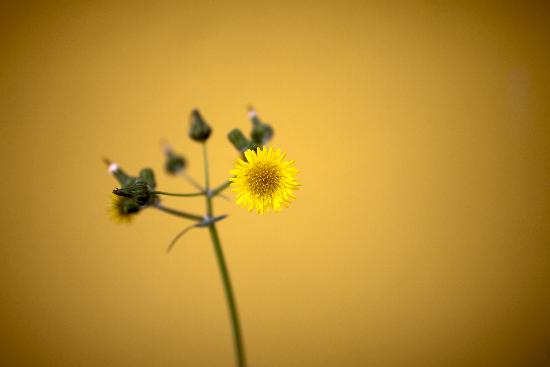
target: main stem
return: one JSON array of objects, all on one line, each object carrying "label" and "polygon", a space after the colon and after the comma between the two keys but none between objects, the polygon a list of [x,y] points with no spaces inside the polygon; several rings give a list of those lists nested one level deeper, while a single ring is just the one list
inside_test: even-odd
[{"label": "main stem", "polygon": [[[232,328],[237,365],[239,367],[246,367],[246,360],[238,312],[229,273],[221,244],[215,223],[211,223],[208,227],[214,248],[221,276],[227,303],[229,310]],[[205,182],[206,200],[207,214],[209,218],[213,218],[213,213],[212,196],[210,191],[209,176],[208,161],[206,143],[203,143],[203,151],[205,171]]]}]

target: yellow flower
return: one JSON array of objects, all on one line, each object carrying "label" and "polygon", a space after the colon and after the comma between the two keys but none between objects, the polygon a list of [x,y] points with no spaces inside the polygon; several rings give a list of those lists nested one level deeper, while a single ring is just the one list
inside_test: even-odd
[{"label": "yellow flower", "polygon": [[118,223],[130,223],[133,219],[135,215],[140,210],[140,206],[133,199],[119,196],[112,194],[111,199],[112,199],[110,208],[109,209],[109,213],[112,220]]},{"label": "yellow flower", "polygon": [[299,172],[294,166],[294,161],[285,161],[284,159],[286,154],[281,154],[280,148],[274,151],[272,148],[263,147],[257,149],[257,152],[250,149],[244,152],[246,161],[240,159],[236,162],[235,168],[229,172],[236,177],[230,177],[232,191],[237,194],[237,203],[251,211],[255,206],[257,213],[262,214],[270,208],[276,212],[280,210],[282,205],[287,206],[291,200],[295,198],[293,192],[298,189],[299,185],[294,176]]}]

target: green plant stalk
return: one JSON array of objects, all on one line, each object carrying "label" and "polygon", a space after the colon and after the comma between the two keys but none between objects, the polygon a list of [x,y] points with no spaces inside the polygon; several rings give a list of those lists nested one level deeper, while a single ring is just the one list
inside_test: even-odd
[{"label": "green plant stalk", "polygon": [[185,197],[191,197],[202,196],[206,194],[204,192],[190,193],[172,193],[160,191],[152,191],[151,194],[162,195],[170,196]]},{"label": "green plant stalk", "polygon": [[216,188],[211,191],[210,194],[213,197],[219,194],[231,185],[231,181],[227,181],[223,183]]},{"label": "green plant stalk", "polygon": [[204,192],[204,188],[191,176],[184,171],[180,174],[184,179],[198,190],[201,192]]},{"label": "green plant stalk", "polygon": [[216,256],[222,279],[231,320],[234,342],[237,364],[238,367],[246,367],[246,361],[243,341],[238,313],[229,274],[221,245],[215,224],[211,223],[208,227],[212,241],[215,250]]},{"label": "green plant stalk", "polygon": [[202,221],[204,218],[198,215],[184,212],[170,208],[165,207],[160,204],[157,204],[153,206],[153,207],[166,213],[180,217],[187,219],[198,221]]},{"label": "green plant stalk", "polygon": [[204,171],[205,183],[206,201],[207,215],[210,217],[214,216],[213,215],[213,210],[210,190],[209,167],[207,149],[206,142],[202,142],[203,152]]},{"label": "green plant stalk", "polygon": [[[221,244],[215,223],[211,223],[208,227],[215,252],[217,261],[219,267],[231,321],[236,359],[238,367],[246,367],[246,361],[244,345],[238,312],[229,273]],[[207,152],[206,143],[203,143],[203,150],[205,173],[205,189],[208,194],[206,197],[206,202],[207,214],[209,218],[213,218],[213,210],[212,199],[213,195],[209,191],[209,173]]]}]

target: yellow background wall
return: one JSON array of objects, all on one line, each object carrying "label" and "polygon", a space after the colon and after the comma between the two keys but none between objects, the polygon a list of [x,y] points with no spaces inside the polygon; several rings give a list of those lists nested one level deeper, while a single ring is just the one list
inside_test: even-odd
[{"label": "yellow background wall", "polygon": [[[169,3],[40,2],[0,7],[0,135],[2,210],[0,214],[0,366],[233,366],[231,335],[219,276],[207,231],[193,230],[166,256],[166,245],[187,222],[148,209],[129,226],[112,223],[106,213],[110,192],[116,185],[99,158],[106,155],[133,174],[146,165],[156,169],[161,190],[192,191],[185,182],[162,174],[161,138],[166,138],[190,160],[189,173],[202,178],[201,148],[186,137],[189,110],[198,107],[215,130],[209,145],[214,183],[225,179],[236,155],[224,136],[234,126],[249,131],[245,108],[250,102],[277,131],[273,143],[297,161],[302,188],[291,208],[277,215],[252,216],[231,201],[217,200],[216,212],[230,215],[219,227],[236,289],[251,367],[358,366],[550,366],[550,185],[550,53],[548,10],[541,5],[500,3],[484,6],[442,2],[252,2],[180,1]],[[166,205],[201,213],[203,199],[165,198]]]}]

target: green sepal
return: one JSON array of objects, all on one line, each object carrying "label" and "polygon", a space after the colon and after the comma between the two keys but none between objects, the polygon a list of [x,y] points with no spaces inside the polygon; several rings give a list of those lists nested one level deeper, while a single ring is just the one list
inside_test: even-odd
[{"label": "green sepal", "polygon": [[126,197],[122,197],[121,200],[120,209],[123,214],[134,214],[140,211],[141,207],[134,199]]},{"label": "green sepal", "polygon": [[120,196],[133,199],[138,204],[141,206],[146,205],[149,201],[151,197],[151,192],[150,192],[148,183],[142,178],[137,178],[134,182],[127,186],[122,188],[113,190],[113,193]]}]

